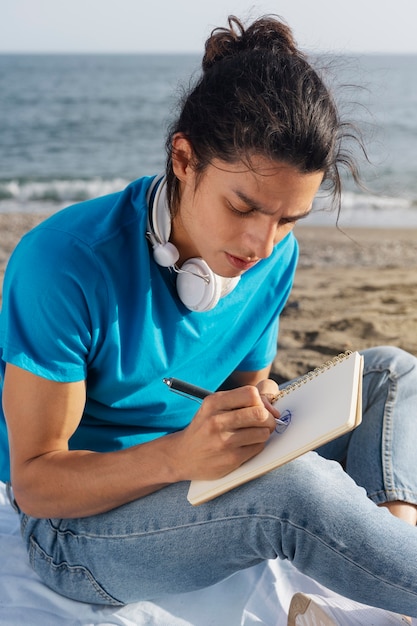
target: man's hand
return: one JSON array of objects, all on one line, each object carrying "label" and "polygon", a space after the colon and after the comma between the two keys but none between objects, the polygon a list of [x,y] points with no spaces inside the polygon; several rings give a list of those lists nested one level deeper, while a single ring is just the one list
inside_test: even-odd
[{"label": "man's hand", "polygon": [[278,386],[272,381],[264,381],[257,386],[247,386],[227,391],[216,392],[205,398],[189,427],[171,436],[177,440],[172,442],[176,466],[181,467],[182,480],[205,479],[215,479],[227,474],[261,451],[275,427],[275,417],[280,416],[270,403],[268,394],[276,395]]}]

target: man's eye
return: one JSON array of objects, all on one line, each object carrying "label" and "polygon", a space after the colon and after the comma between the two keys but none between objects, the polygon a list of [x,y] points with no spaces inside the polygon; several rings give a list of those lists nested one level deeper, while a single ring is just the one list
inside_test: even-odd
[{"label": "man's eye", "polygon": [[252,214],[253,213],[253,209],[245,210],[244,211],[240,210],[233,206],[234,205],[229,204],[229,207],[232,212],[243,218],[248,216]]}]

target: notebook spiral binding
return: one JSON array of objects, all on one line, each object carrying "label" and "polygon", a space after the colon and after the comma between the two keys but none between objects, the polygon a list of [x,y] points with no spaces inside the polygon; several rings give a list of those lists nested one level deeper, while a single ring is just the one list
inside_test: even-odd
[{"label": "notebook spiral binding", "polygon": [[353,352],[350,350],[346,350],[345,352],[341,353],[317,367],[307,373],[301,377],[278,392],[273,401],[277,401],[279,399],[287,395],[296,389],[307,383],[309,381],[320,375],[320,374],[329,369],[350,356]]}]

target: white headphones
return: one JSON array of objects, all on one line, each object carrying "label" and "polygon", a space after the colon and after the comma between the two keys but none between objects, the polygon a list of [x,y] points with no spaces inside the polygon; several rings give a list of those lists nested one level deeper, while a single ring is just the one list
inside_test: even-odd
[{"label": "white headphones", "polygon": [[163,267],[170,267],[178,274],[176,286],[179,297],[183,304],[192,311],[205,312],[214,308],[221,298],[229,294],[236,286],[239,281],[240,276],[229,278],[220,276],[214,273],[202,258],[189,258],[180,268],[176,265],[179,258],[179,251],[169,240],[171,229],[171,216],[168,204],[166,189],[166,179],[163,174],[155,178],[148,191],[147,196],[148,207],[147,236],[151,242],[153,249],[153,256],[156,263]]}]

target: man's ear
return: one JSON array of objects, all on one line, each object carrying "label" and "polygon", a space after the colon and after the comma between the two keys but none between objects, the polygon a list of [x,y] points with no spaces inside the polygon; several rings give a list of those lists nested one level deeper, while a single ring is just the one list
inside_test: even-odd
[{"label": "man's ear", "polygon": [[174,174],[180,181],[185,182],[189,179],[190,174],[194,174],[193,162],[194,158],[193,150],[190,141],[181,133],[176,133],[173,138],[172,143],[172,165]]}]

